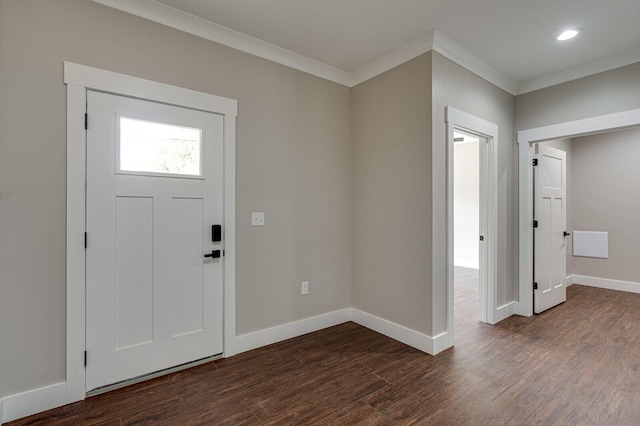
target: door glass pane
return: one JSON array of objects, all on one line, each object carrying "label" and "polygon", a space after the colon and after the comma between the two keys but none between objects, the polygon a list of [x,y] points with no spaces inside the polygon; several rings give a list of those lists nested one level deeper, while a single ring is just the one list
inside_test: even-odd
[{"label": "door glass pane", "polygon": [[124,117],[120,117],[119,160],[118,172],[140,174],[202,176],[201,152],[202,148],[202,129],[141,120]]}]

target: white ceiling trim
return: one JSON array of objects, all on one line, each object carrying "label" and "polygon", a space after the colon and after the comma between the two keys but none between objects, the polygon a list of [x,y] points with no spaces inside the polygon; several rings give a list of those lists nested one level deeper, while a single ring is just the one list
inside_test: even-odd
[{"label": "white ceiling trim", "polygon": [[513,94],[519,95],[581,78],[607,71],[635,63],[640,62],[640,49],[636,49],[594,62],[580,66],[564,71],[530,80],[519,85],[517,91]]},{"label": "white ceiling trim", "polygon": [[348,87],[352,87],[376,76],[431,50],[434,50],[472,72],[512,94],[516,91],[514,81],[437,31],[433,31],[399,48],[352,73],[347,72],[236,31],[152,0],[92,0],[92,1],[124,11],[242,51],[328,80]]},{"label": "white ceiling trim", "polygon": [[433,50],[441,54],[466,69],[511,94],[514,95],[517,87],[517,82],[512,78],[499,71],[489,64],[476,56],[463,47],[441,33],[435,30],[433,45]]},{"label": "white ceiling trim", "polygon": [[352,87],[378,75],[431,50],[436,51],[464,68],[513,95],[517,95],[533,91],[634,63],[640,62],[640,49],[620,54],[592,63],[554,74],[519,83],[493,67],[438,31],[433,31],[399,48],[352,73],[347,72],[250,36],[152,0],[92,0],[92,1],[124,11],[230,47],[292,68],[348,87]]},{"label": "white ceiling trim", "polygon": [[417,57],[433,49],[434,42],[436,31],[433,31],[415,40],[410,42],[399,48],[355,71],[351,75],[351,86],[357,85],[387,71],[396,67],[401,64]]},{"label": "white ceiling trim", "polygon": [[511,94],[515,93],[518,83],[513,79],[499,71],[438,31],[435,30],[397,49],[377,60],[352,73],[352,86],[359,84],[431,50],[437,52],[473,73]]},{"label": "white ceiling trim", "polygon": [[152,0],[91,0],[183,31],[277,63],[347,86],[351,87],[351,74],[309,58],[247,35]]}]

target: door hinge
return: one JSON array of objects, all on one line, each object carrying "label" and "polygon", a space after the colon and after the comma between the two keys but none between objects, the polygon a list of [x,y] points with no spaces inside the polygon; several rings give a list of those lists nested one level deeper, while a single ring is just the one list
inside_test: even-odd
[{"label": "door hinge", "polygon": [[480,241],[484,241],[484,236],[481,236],[479,237]]},{"label": "door hinge", "polygon": [[85,113],[84,118],[84,123],[85,129],[88,129],[88,113]]},{"label": "door hinge", "polygon": [[532,159],[532,166],[538,166],[538,160],[539,159],[536,158]]},{"label": "door hinge", "polygon": [[538,222],[537,220],[533,220],[532,224],[533,228],[537,228],[538,226]]},{"label": "door hinge", "polygon": [[538,288],[538,284],[537,282],[533,282],[533,290],[537,290]]},{"label": "door hinge", "polygon": [[225,256],[225,250],[222,250],[222,256]]},{"label": "door hinge", "polygon": [[87,364],[87,351],[84,351],[84,365],[86,368]]},{"label": "door hinge", "polygon": [[87,241],[88,237],[87,236],[87,232],[85,232],[84,235],[84,247],[86,250],[87,246]]}]

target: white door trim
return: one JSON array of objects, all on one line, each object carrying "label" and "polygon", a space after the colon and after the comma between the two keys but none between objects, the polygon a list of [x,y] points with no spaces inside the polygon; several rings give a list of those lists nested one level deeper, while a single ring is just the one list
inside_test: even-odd
[{"label": "white door trim", "polygon": [[533,316],[533,295],[532,288],[533,266],[533,230],[532,226],[533,214],[533,172],[531,162],[531,144],[550,140],[582,136],[640,126],[640,109],[626,111],[530,129],[517,132],[517,138],[519,157],[519,300],[514,309],[514,313],[523,316]]},{"label": "white door trim", "polygon": [[480,289],[481,321],[493,324],[497,321],[497,242],[498,234],[497,230],[498,172],[498,125],[487,121],[447,105],[445,112],[447,127],[447,259],[447,328],[450,347],[454,345],[454,282],[453,221],[453,161],[454,129],[461,129],[487,139],[487,143],[480,148],[483,152],[480,157],[483,162],[480,167],[483,192],[480,202],[480,223],[481,234],[485,236],[484,244],[480,244],[480,270],[483,275],[481,281],[482,285]]},{"label": "white door trim", "polygon": [[84,365],[86,309],[85,294],[85,260],[84,237],[86,218],[85,212],[86,196],[86,133],[84,123],[86,108],[86,93],[89,89],[216,113],[224,116],[224,207],[225,227],[224,231],[225,247],[224,288],[224,355],[228,356],[234,353],[235,327],[235,144],[237,108],[237,101],[204,93],[72,63],[64,62],[64,81],[67,86],[67,326],[66,359],[66,402],[71,403],[85,398],[85,370]]}]

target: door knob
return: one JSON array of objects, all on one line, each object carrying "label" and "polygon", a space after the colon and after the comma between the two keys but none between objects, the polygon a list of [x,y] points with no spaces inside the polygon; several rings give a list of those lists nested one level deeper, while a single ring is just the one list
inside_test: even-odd
[{"label": "door knob", "polygon": [[567,236],[571,235],[570,232],[564,231],[563,235],[566,237]]}]

